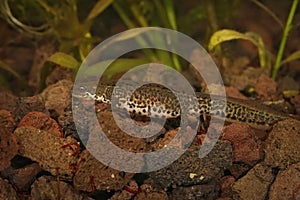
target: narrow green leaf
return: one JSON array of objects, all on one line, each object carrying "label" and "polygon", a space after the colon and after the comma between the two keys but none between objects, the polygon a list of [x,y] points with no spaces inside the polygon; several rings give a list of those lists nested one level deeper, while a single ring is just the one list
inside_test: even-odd
[{"label": "narrow green leaf", "polygon": [[112,42],[121,41],[122,41],[133,38],[137,37],[143,33],[147,32],[151,30],[158,30],[159,32],[160,28],[156,27],[147,27],[147,29],[136,29],[135,31],[131,31],[129,35],[129,33],[125,34],[122,34],[114,38],[116,39],[112,40]]},{"label": "narrow green leaf", "polygon": [[300,91],[294,90],[286,90],[282,92],[284,97],[287,98],[291,98],[298,95],[299,93],[300,95]]},{"label": "narrow green leaf", "polygon": [[172,0],[164,0],[164,3],[167,16],[172,29],[175,30],[177,30],[177,27],[175,14],[174,9],[174,5]]},{"label": "narrow green leaf", "polygon": [[51,56],[48,60],[49,61],[66,68],[68,68],[76,70],[80,67],[80,63],[72,56],[61,52],[57,52]]},{"label": "narrow green leaf", "polygon": [[90,12],[87,18],[85,19],[88,21],[93,19],[94,18],[102,12],[111,4],[113,0],[99,0]]},{"label": "narrow green leaf", "polygon": [[131,10],[134,16],[134,17],[140,25],[140,26],[144,27],[148,27],[149,26],[148,23],[147,19],[145,17],[138,6],[135,4],[131,4],[130,6],[130,10]]},{"label": "narrow green leaf", "polygon": [[120,1],[117,1],[115,0],[112,5],[113,5],[114,9],[115,9],[122,20],[126,25],[129,29],[136,28],[136,26],[133,21],[128,15],[128,13]]},{"label": "narrow green leaf", "polygon": [[258,47],[259,46],[257,42],[252,38],[248,36],[245,34],[232,30],[227,29],[223,29],[216,32],[211,36],[210,41],[208,47],[209,51],[210,51],[220,44],[224,42],[233,40],[237,39],[241,39],[250,41],[252,43],[256,46]]},{"label": "narrow green leaf", "polygon": [[300,59],[300,50],[299,50],[295,52],[282,61],[281,61],[280,65],[282,65],[289,62],[299,59]]},{"label": "narrow green leaf", "polygon": [[[117,42],[126,40],[130,39],[134,39],[142,46],[144,46],[145,45],[147,41],[142,37],[140,37],[141,34],[147,32],[152,29],[153,30],[158,29],[156,30],[160,30],[159,28],[155,27],[147,27],[147,29],[138,29],[134,31],[131,31],[130,33],[118,35],[119,36],[114,37],[114,39],[110,40],[107,44],[103,45],[102,46],[103,49],[107,48],[112,44]],[[149,58],[153,61],[157,61],[158,60],[156,56],[151,49],[144,49],[144,51],[148,58]]]},{"label": "narrow green leaf", "polygon": [[269,69],[267,70],[271,71],[271,53],[266,50],[265,45],[261,36],[258,34],[254,32],[247,32],[244,34],[254,39],[257,43],[258,52],[260,64],[261,67],[264,68]]},{"label": "narrow green leaf", "polygon": [[112,62],[104,73],[104,76],[110,77],[114,75],[115,74],[125,72],[137,66],[144,64],[149,63],[149,60],[147,59],[129,59],[123,58],[125,59],[118,59],[114,61],[112,60],[108,60],[97,63],[96,64],[91,66],[85,71],[84,70],[84,75],[90,75],[94,76],[96,74],[103,71],[100,69],[103,68],[107,66],[110,62]]}]

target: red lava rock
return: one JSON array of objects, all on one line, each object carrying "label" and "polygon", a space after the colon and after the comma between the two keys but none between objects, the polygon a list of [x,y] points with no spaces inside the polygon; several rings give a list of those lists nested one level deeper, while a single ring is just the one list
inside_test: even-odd
[{"label": "red lava rock", "polygon": [[16,124],[12,115],[8,110],[0,110],[0,127],[5,128],[9,129],[8,130],[12,132],[14,129],[16,125]]},{"label": "red lava rock", "polygon": [[[152,178],[158,185],[164,189],[169,187],[186,186],[201,184],[206,183],[215,178],[223,175],[223,170],[227,169],[231,166],[232,162],[232,151],[230,143],[227,141],[218,141],[215,145],[211,152],[204,157],[200,159],[199,156],[199,146],[195,144],[191,146],[187,150],[179,159],[175,160],[172,164],[168,165],[160,170],[149,173],[150,178]],[[160,158],[156,158],[158,159],[151,162],[165,162]],[[171,148],[170,151],[174,153],[176,152],[177,148]]]},{"label": "red lava rock", "polygon": [[157,188],[154,187],[148,184],[142,184],[140,188],[140,192],[135,196],[134,200],[142,200],[146,199],[157,200],[167,200],[169,199],[167,194],[164,190]]},{"label": "red lava rock", "polygon": [[160,139],[156,142],[151,145],[152,149],[152,150],[156,150],[161,149],[169,144],[174,138],[178,132],[178,128],[177,130],[171,130],[167,132],[166,133],[163,138]]},{"label": "red lava rock", "polygon": [[278,86],[277,91],[281,93],[284,91],[291,90],[299,91],[300,87],[299,83],[291,76],[287,75],[288,76],[280,77],[280,79],[278,81]]},{"label": "red lava rock", "polygon": [[248,165],[244,163],[233,163],[229,170],[230,170],[230,173],[237,179],[244,175],[245,173],[251,169],[251,166]]},{"label": "red lava rock", "polygon": [[137,181],[132,180],[127,184],[129,185],[124,186],[122,191],[121,192],[117,192],[109,199],[112,200],[131,200],[133,197],[134,196],[141,192],[139,187],[137,183],[135,182]]},{"label": "red lava rock", "polygon": [[292,165],[288,166],[288,168],[283,170],[280,170],[275,180],[270,189],[269,196],[270,199],[274,200],[289,199],[293,199],[297,200],[300,199],[300,162],[299,162]]},{"label": "red lava rock", "polygon": [[1,171],[7,167],[10,166],[10,162],[13,157],[17,154],[19,148],[18,141],[17,137],[14,135],[12,133],[9,129],[4,127],[0,127],[0,167],[0,171]]},{"label": "red lava rock", "polygon": [[12,185],[10,185],[7,181],[2,179],[1,177],[0,179],[0,199],[3,200],[17,200],[19,199],[15,190],[13,189]]},{"label": "red lava rock", "polygon": [[233,87],[225,87],[226,95],[229,97],[231,97],[239,99],[245,100],[248,98],[246,97],[242,94],[240,92],[237,88]]},{"label": "red lava rock", "polygon": [[34,199],[49,199],[54,200],[58,199],[65,200],[92,200],[92,198],[79,194],[72,186],[62,181],[59,181],[53,177],[47,176],[42,176],[35,181],[32,186],[31,194],[31,198]]},{"label": "red lava rock", "polygon": [[37,174],[42,170],[38,164],[37,163],[33,163],[31,164],[26,166],[22,168],[16,169],[10,167],[4,170],[1,174],[2,176],[6,178],[16,187],[18,191],[27,191],[30,189],[31,185],[34,181]]},{"label": "red lava rock", "polygon": [[289,165],[300,161],[300,122],[299,120],[291,119],[281,121],[275,124],[266,141],[265,142],[266,144],[264,149],[265,153],[265,157],[264,162],[268,165],[274,167],[278,167],[281,169],[285,169]]},{"label": "red lava rock", "polygon": [[74,77],[73,71],[72,69],[64,68],[60,66],[55,66],[51,72],[47,77],[45,81],[46,85],[48,86],[56,83],[61,80],[67,80],[72,81]]},{"label": "red lava rock", "polygon": [[57,122],[44,113],[40,112],[30,112],[25,116],[24,116],[18,125],[18,127],[29,126],[35,127],[35,128],[46,131],[55,136],[59,137],[63,137],[63,134],[61,128]]},{"label": "red lava rock", "polygon": [[71,91],[73,84],[71,81],[67,80],[61,80],[55,84],[51,85],[44,90],[40,95],[42,98],[44,102],[45,106],[47,110],[54,110],[59,114],[57,115],[62,115],[66,107],[71,104]]},{"label": "red lava rock", "polygon": [[18,98],[16,107],[13,112],[13,116],[15,116],[16,123],[17,122],[18,122],[28,113],[32,111],[37,111],[41,112],[48,113],[48,112],[45,108],[44,104],[39,96],[33,96],[31,97],[24,97]]},{"label": "red lava rock", "polygon": [[[75,127],[75,122],[74,124],[72,109],[72,105],[70,105],[65,109],[64,113],[57,118],[59,124],[63,131],[64,137],[71,136],[76,139],[79,140],[80,140],[77,134],[77,127]],[[83,120],[83,119],[81,119],[80,121],[82,124]]]},{"label": "red lava rock", "polygon": [[79,190],[87,192],[94,192],[98,190],[120,190],[133,178],[134,174],[122,172],[111,168],[101,163],[86,150],[81,153],[77,164],[78,168],[73,180],[74,187]]},{"label": "red lava rock", "polygon": [[41,167],[46,171],[50,172],[54,176],[60,176],[61,179],[67,180],[71,181],[74,174],[74,163],[76,163],[78,158],[78,144],[76,140],[70,137],[64,138],[56,137],[45,131],[40,130],[33,127],[20,127],[15,130],[14,134],[18,137],[20,145],[20,149],[19,153],[21,156],[29,158],[34,161],[38,162]]},{"label": "red lava rock", "polygon": [[223,140],[227,140],[231,142],[233,147],[233,156],[234,162],[243,162],[251,166],[252,166],[256,163],[261,159],[262,159],[263,153],[262,148],[258,141],[254,138],[254,134],[253,129],[250,128],[247,124],[239,123],[233,123],[228,126],[225,127],[223,131]]},{"label": "red lava rock", "polygon": [[19,99],[15,96],[9,91],[2,87],[0,87],[0,109],[2,109],[7,110],[11,112],[16,108],[17,104],[17,99]]},{"label": "red lava rock", "polygon": [[259,77],[263,72],[264,74],[264,69],[260,68],[248,67],[244,70],[242,70],[242,72],[237,74],[233,74],[231,70],[231,68],[226,69],[226,70],[223,76],[224,76],[224,82],[235,87],[239,90],[241,91],[244,90],[250,86],[251,87],[252,87],[256,84]]},{"label": "red lava rock", "polygon": [[232,188],[231,188],[233,183],[235,182],[235,178],[232,176],[225,176],[223,177],[222,177],[220,182],[221,188],[221,195],[219,196],[224,197],[231,197],[232,195]]},{"label": "red lava rock", "polygon": [[296,114],[300,115],[300,94],[296,96],[291,99],[291,103],[294,105],[296,112]]},{"label": "red lava rock", "polygon": [[127,184],[129,185],[124,186],[123,189],[124,190],[132,194],[137,194],[141,191],[140,190],[139,186],[136,181],[132,180]]},{"label": "red lava rock", "polygon": [[255,90],[258,96],[263,99],[272,100],[276,98],[277,84],[271,77],[265,74],[261,74],[255,86]]},{"label": "red lava rock", "polygon": [[261,164],[257,164],[244,176],[233,183],[232,189],[233,193],[233,199],[266,199],[268,193],[268,189],[272,183],[274,179],[275,178],[271,168],[268,166]]},{"label": "red lava rock", "polygon": [[[144,152],[147,150],[146,147],[146,143],[144,139],[137,137],[133,137],[127,133],[123,132],[118,126],[115,121],[110,111],[103,111],[105,112],[97,113],[98,120],[101,127],[106,136],[110,139],[109,140],[120,148],[131,152]],[[132,129],[131,124],[130,126],[129,122],[134,119],[130,119],[116,115],[116,120],[118,120],[122,125],[124,129],[124,130],[131,131]],[[95,132],[97,131],[97,127],[93,125],[92,125],[90,129],[90,132]],[[94,135],[90,134],[90,138],[89,142],[93,143]],[[120,159],[117,154],[115,157],[116,159]],[[148,123],[138,122],[136,122],[142,124],[146,124]]]},{"label": "red lava rock", "polygon": [[217,198],[218,196],[219,190],[219,186],[217,182],[215,181],[211,181],[207,183],[202,185],[196,185],[184,187],[179,187],[173,190],[172,193],[171,199],[179,199],[177,200],[184,199],[201,199],[213,200]]},{"label": "red lava rock", "polygon": [[[233,60],[227,57],[223,57],[222,60],[222,69],[223,67],[225,72],[226,71],[229,76],[230,72],[232,74],[241,74],[245,69],[249,67],[250,61],[246,56],[238,56]],[[251,68],[255,69],[252,67],[251,67]]]},{"label": "red lava rock", "polygon": [[114,194],[111,198],[108,199],[110,200],[129,200],[133,199],[134,194],[131,193],[125,190],[122,190],[122,192],[119,192],[119,191]]}]

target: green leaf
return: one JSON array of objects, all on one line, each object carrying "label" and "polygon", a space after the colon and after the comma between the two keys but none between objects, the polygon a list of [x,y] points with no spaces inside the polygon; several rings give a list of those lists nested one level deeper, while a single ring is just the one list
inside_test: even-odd
[{"label": "green leaf", "polygon": [[256,46],[258,46],[258,43],[251,37],[245,34],[232,30],[227,29],[223,29],[216,32],[211,36],[210,41],[208,47],[209,51],[213,50],[215,47],[224,42],[233,40],[237,39],[241,39],[250,41],[252,43]]},{"label": "green leaf", "polygon": [[[108,48],[111,44],[122,41],[130,39],[135,39],[141,46],[145,45],[147,41],[142,37],[140,37],[141,34],[149,31],[150,30],[156,30],[160,31],[160,28],[156,27],[147,27],[147,29],[139,29],[132,31],[125,33],[127,34],[122,34],[118,35],[111,40],[107,43],[102,45],[102,49]],[[158,60],[156,55],[155,55],[151,49],[144,49],[144,51],[148,58],[152,60],[152,61],[156,61]]]},{"label": "green leaf", "polygon": [[282,61],[281,61],[280,65],[282,65],[289,62],[299,59],[300,59],[300,50],[299,50],[295,52]]},{"label": "green leaf", "polygon": [[298,95],[299,93],[300,95],[300,91],[294,90],[286,90],[282,92],[284,97],[287,98],[291,98]]},{"label": "green leaf", "polygon": [[80,67],[80,63],[72,56],[61,52],[57,52],[51,56],[48,60],[49,61],[66,68],[70,68],[71,69],[76,70]]},{"label": "green leaf", "polygon": [[122,41],[138,37],[139,36],[143,33],[147,32],[151,30],[155,30],[160,31],[160,28],[156,27],[147,27],[147,29],[137,29],[134,31],[130,31],[128,34],[128,32],[125,34],[121,34],[117,36],[112,40],[111,41],[111,42],[115,42]]},{"label": "green leaf", "polygon": [[106,9],[112,2],[112,0],[99,0],[93,8],[89,14],[86,20],[88,21],[93,19],[94,18]]},{"label": "green leaf", "polygon": [[261,36],[254,32],[248,32],[244,34],[254,39],[257,43],[258,52],[260,64],[261,67],[264,68],[269,69],[267,70],[271,71],[271,53],[268,52],[265,47],[263,40]]},{"label": "green leaf", "polygon": [[92,50],[93,49],[92,40],[92,36],[89,31],[88,34],[87,32],[79,45],[79,47],[78,48],[81,61],[83,61]]},{"label": "green leaf", "polygon": [[257,34],[253,32],[251,32],[241,33],[233,30],[225,29],[224,29],[216,32],[211,36],[208,48],[210,51],[223,42],[229,41],[232,40],[241,39],[246,40],[250,42],[258,48],[258,54],[260,62],[260,64],[262,68],[266,68],[271,71],[271,58],[272,54],[266,49],[263,41],[261,37]]},{"label": "green leaf", "polygon": [[84,72],[83,76],[89,75],[93,76],[98,73],[103,71],[100,69],[104,67],[105,67],[111,62],[112,62],[104,73],[104,76],[109,77],[113,76],[115,74],[125,72],[137,66],[148,63],[150,61],[147,59],[134,59],[120,58],[122,59],[112,60],[108,60],[97,63],[96,64],[91,66],[85,71]]}]

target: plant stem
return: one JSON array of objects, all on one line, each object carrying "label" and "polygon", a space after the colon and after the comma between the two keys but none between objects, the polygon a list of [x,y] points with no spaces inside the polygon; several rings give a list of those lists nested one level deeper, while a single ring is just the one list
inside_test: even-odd
[{"label": "plant stem", "polygon": [[272,78],[275,79],[276,79],[277,74],[280,67],[281,62],[283,55],[284,49],[286,44],[287,38],[292,27],[292,22],[294,17],[298,2],[298,0],[294,0],[290,11],[289,14],[285,27],[283,35],[278,52],[275,63],[274,68],[272,74]]}]

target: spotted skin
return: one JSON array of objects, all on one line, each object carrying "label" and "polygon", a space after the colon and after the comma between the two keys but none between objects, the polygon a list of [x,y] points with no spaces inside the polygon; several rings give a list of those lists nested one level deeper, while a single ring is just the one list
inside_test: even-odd
[{"label": "spotted skin", "polygon": [[[224,117],[226,121],[232,122],[236,121],[248,123],[251,126],[260,129],[268,129],[277,122],[289,117],[286,115],[280,114],[268,109],[268,108],[256,105],[254,107],[251,103],[233,98],[226,98],[226,105],[224,100],[218,96],[214,96],[213,101],[209,95],[201,93],[196,93],[196,98],[182,93],[177,94],[177,98],[181,99],[182,104],[180,105],[179,101],[176,97],[173,92],[159,85],[153,84],[148,84],[137,89],[132,93],[127,89],[131,86],[122,87],[110,85],[101,85],[97,87],[96,94],[91,93],[82,88],[82,93],[81,97],[89,98],[99,102],[110,104],[112,93],[117,99],[116,107],[130,112],[136,114],[149,117],[174,118],[181,116],[181,109],[187,109],[190,115],[204,117],[213,115],[215,117]],[[198,102],[198,105],[191,106],[191,102],[192,98]]]}]

